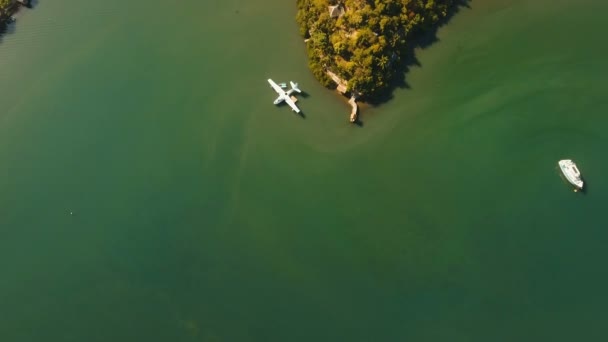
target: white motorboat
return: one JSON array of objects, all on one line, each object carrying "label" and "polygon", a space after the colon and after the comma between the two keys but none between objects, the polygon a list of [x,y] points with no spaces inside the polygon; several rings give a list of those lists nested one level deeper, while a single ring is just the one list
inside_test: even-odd
[{"label": "white motorboat", "polygon": [[579,169],[573,161],[569,159],[561,160],[558,163],[562,172],[568,181],[578,189],[583,189],[584,184]]}]

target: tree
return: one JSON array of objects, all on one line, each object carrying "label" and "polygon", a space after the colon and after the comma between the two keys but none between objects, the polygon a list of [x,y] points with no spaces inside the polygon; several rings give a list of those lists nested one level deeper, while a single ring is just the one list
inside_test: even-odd
[{"label": "tree", "polygon": [[[296,18],[303,36],[310,36],[311,40],[307,45],[311,70],[316,78],[325,85],[332,83],[326,73],[326,69],[330,69],[348,81],[348,90],[356,90],[370,96],[386,87],[394,73],[392,64],[403,59],[399,56],[405,49],[410,37],[428,28],[447,16],[448,8],[453,5],[454,0],[297,0],[298,11]],[[346,9],[346,13],[338,18],[330,18],[328,5],[337,5],[340,2]]]},{"label": "tree", "polygon": [[12,0],[0,0],[0,19],[9,15],[8,10],[10,8],[14,1]]},{"label": "tree", "polygon": [[389,59],[386,55],[382,55],[378,60],[377,62],[378,66],[379,66],[383,69],[385,69],[388,64],[389,60]]}]

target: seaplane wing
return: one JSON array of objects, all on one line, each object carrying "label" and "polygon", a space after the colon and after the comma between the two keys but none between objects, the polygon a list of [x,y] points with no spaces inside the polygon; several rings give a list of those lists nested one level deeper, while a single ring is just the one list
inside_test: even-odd
[{"label": "seaplane wing", "polygon": [[275,83],[272,79],[268,79],[268,81],[272,88],[280,95],[286,94],[285,93],[285,91]]},{"label": "seaplane wing", "polygon": [[294,112],[299,113],[300,111],[299,109],[294,102],[289,96],[285,96],[284,99],[287,104],[291,107]]}]

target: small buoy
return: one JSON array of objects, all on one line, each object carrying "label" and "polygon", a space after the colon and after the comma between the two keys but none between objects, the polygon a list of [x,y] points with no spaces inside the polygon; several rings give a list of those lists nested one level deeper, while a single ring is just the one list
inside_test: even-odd
[{"label": "small buoy", "polygon": [[73,215],[73,213],[74,212],[70,211],[70,215]]}]

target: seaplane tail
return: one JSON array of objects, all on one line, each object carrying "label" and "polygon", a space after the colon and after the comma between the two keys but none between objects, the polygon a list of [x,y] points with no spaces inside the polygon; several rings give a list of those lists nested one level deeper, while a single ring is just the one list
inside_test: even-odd
[{"label": "seaplane tail", "polygon": [[295,92],[301,93],[301,91],[298,87],[297,89],[297,84],[291,83],[292,84],[292,88],[287,91],[286,93],[287,95],[291,95],[294,91]]},{"label": "seaplane tail", "polygon": [[298,87],[298,83],[293,83],[295,82],[290,81],[291,89],[293,91],[297,91],[295,92],[301,93],[301,91]]}]

